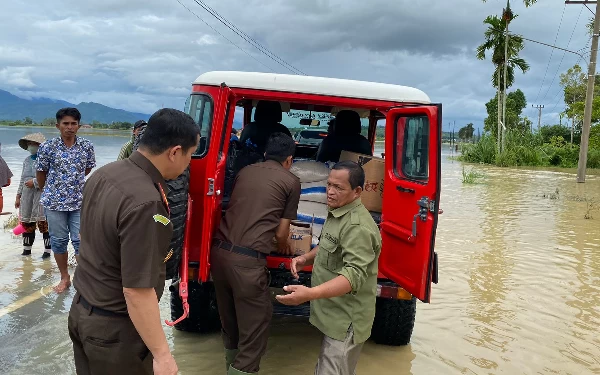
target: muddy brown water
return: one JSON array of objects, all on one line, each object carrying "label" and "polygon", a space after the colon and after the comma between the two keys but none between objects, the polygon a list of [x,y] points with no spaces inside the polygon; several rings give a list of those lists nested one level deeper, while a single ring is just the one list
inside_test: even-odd
[{"label": "muddy brown water", "polygon": [[[574,171],[555,170],[505,169],[483,166],[466,166],[467,170],[474,168],[486,176],[478,185],[462,184],[462,164],[448,159],[448,150],[444,157],[441,207],[445,210],[439,221],[436,249],[439,255],[440,283],[433,286],[431,305],[419,303],[412,343],[404,347],[388,347],[367,343],[359,361],[358,374],[402,375],[407,374],[600,374],[600,210],[588,209],[592,200],[600,204],[600,173],[592,171],[585,184],[576,184]],[[66,328],[68,311],[74,291],[58,297],[49,290],[59,279],[53,262],[39,260],[42,247],[40,241],[34,245],[34,257],[25,259],[20,256],[20,241],[8,232],[0,230],[0,374],[75,374],[71,347]],[[320,345],[321,335],[303,318],[277,317],[273,321],[268,349],[261,366],[261,374],[312,374]],[[183,333],[165,326],[164,330],[182,374],[223,374],[224,362],[219,334],[203,335]],[[114,160],[123,138],[93,138],[98,150],[100,164]],[[13,168],[25,155],[9,148],[3,133],[2,155]],[[170,318],[167,290],[160,304],[163,319]],[[16,190],[14,186],[5,190],[5,207],[10,208]]]}]

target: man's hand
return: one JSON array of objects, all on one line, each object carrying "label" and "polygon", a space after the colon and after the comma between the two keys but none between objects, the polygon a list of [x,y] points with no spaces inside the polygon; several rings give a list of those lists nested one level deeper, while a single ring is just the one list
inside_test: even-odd
[{"label": "man's hand", "polygon": [[282,288],[287,292],[291,293],[287,295],[277,295],[276,298],[279,302],[285,305],[296,306],[306,302],[312,300],[313,298],[312,288],[309,288],[302,285],[289,285]]},{"label": "man's hand", "polygon": [[15,203],[15,207],[17,210],[20,206],[20,198],[21,198],[18,194],[16,197]]},{"label": "man's hand", "polygon": [[305,257],[304,256],[300,256],[292,259],[290,268],[292,276],[296,279],[300,279],[299,278],[298,272],[302,271],[303,269],[306,265],[307,261]]},{"label": "man's hand", "polygon": [[178,368],[176,363],[174,359],[170,353],[167,354],[158,358],[153,358],[153,369],[155,375],[178,375]]},{"label": "man's hand", "polygon": [[31,179],[25,182],[25,186],[29,188],[34,188],[34,181],[35,180]]}]

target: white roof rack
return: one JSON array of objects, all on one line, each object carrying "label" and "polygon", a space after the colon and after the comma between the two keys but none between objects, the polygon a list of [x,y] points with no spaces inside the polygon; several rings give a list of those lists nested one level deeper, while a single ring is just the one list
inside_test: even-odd
[{"label": "white roof rack", "polygon": [[341,79],[306,76],[251,72],[227,71],[215,71],[202,74],[192,84],[217,86],[223,83],[232,88],[239,88],[289,92],[364,99],[423,104],[431,104],[430,98],[423,91],[410,87],[397,85]]}]

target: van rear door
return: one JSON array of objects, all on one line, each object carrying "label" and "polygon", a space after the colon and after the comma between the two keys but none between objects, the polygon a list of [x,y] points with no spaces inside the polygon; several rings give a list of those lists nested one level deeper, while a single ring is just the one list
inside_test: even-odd
[{"label": "van rear door", "polygon": [[384,275],[424,302],[429,302],[432,281],[437,283],[437,257],[434,251],[435,237],[439,207],[441,163],[441,104],[411,107],[394,108],[387,112],[385,138],[385,170],[381,230],[383,245],[379,263],[379,271]]},{"label": "van rear door", "polygon": [[[211,244],[214,230],[220,216],[221,195],[223,182],[223,176],[217,169],[223,169],[224,154],[226,154],[229,137],[227,131],[228,124],[231,120],[230,115],[233,96],[230,88],[223,84],[219,87],[194,87],[192,106],[188,111],[195,115],[196,122],[213,123],[207,130],[201,133],[201,139],[199,149],[203,150],[199,156],[193,156],[190,168],[191,173],[190,190],[193,208],[192,218],[188,220],[187,225],[192,225],[192,235],[189,240],[190,256],[190,263],[198,264],[198,274],[193,278],[203,282],[208,281],[210,266],[209,261]],[[194,103],[199,102],[196,97],[209,95],[214,101],[214,110],[205,110],[206,104],[198,104],[194,108]],[[203,115],[206,119],[202,120]]]}]

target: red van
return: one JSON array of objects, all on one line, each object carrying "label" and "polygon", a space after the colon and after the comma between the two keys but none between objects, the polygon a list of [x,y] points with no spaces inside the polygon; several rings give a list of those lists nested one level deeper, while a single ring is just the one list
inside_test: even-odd
[{"label": "red van", "polygon": [[[432,283],[437,283],[437,255],[434,251],[440,192],[441,136],[441,104],[432,104],[428,96],[418,89],[396,85],[318,77],[262,73],[217,71],[203,74],[193,82],[191,96],[186,100],[185,111],[193,117],[200,128],[201,140],[187,172],[170,183],[169,197],[174,233],[172,244],[174,253],[167,265],[169,276],[173,281],[171,288],[171,313],[177,329],[188,331],[209,332],[220,328],[216,299],[210,273],[210,243],[228,203],[224,193],[225,174],[230,144],[230,133],[234,123],[244,125],[251,122],[253,110],[259,100],[279,101],[285,115],[298,122],[298,113],[307,115],[309,119],[330,117],[342,109],[351,109],[359,113],[368,129],[368,138],[375,150],[377,129],[385,131],[384,148],[378,150],[385,158],[384,186],[381,213],[372,213],[381,230],[383,245],[379,261],[378,295],[372,337],[376,343],[388,345],[405,345],[409,343],[415,321],[416,299],[429,303]],[[294,282],[289,271],[291,258],[274,254],[268,258],[272,288],[279,288]],[[289,307],[275,303],[275,314],[309,315],[309,306]],[[315,157],[318,145],[298,144],[295,158],[310,159]],[[310,272],[303,272],[299,282],[310,286]]]}]

